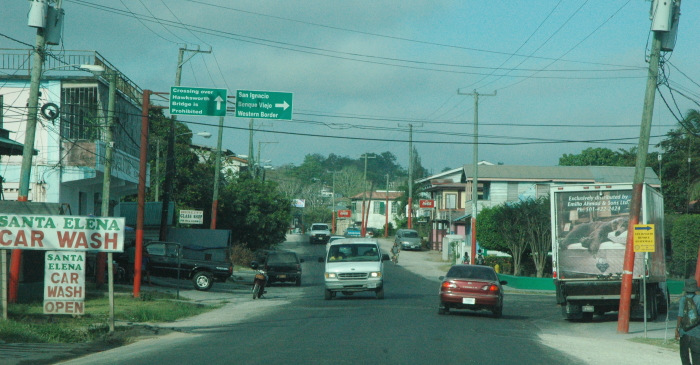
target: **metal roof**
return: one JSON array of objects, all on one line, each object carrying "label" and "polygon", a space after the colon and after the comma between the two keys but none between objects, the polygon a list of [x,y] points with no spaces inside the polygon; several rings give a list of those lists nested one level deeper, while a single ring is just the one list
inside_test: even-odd
[{"label": "metal roof", "polygon": [[[505,165],[479,165],[477,178],[481,180],[500,181],[567,182],[594,183],[633,183],[635,167],[599,166],[527,166]],[[651,168],[647,167],[645,173],[645,182],[653,186],[660,186],[660,180]],[[473,168],[471,164],[463,166],[462,182],[471,180]]]}]

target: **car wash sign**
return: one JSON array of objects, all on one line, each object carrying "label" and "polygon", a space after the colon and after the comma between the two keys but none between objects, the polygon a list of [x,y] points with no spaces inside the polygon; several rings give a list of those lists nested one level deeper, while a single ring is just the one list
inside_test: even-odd
[{"label": "car wash sign", "polygon": [[0,214],[0,249],[52,250],[75,251],[123,252],[125,228],[125,219],[121,217],[103,217],[31,215]]},{"label": "car wash sign", "polygon": [[85,282],[85,252],[47,251],[45,257],[44,301],[43,310],[43,314],[84,314]]}]

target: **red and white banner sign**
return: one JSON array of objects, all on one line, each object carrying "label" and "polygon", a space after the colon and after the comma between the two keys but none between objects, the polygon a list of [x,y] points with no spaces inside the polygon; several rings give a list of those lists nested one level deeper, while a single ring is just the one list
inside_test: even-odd
[{"label": "red and white banner sign", "polygon": [[86,256],[85,252],[47,251],[45,254],[45,278],[43,314],[84,314],[85,282],[85,260]]},{"label": "red and white banner sign", "polygon": [[419,201],[419,207],[422,208],[434,208],[435,206],[435,201],[433,200],[426,199],[422,199],[420,200]]},{"label": "red and white banner sign", "polygon": [[338,210],[338,217],[341,218],[350,218],[351,216],[351,210]]},{"label": "red and white banner sign", "polygon": [[0,214],[0,249],[51,250],[117,252],[123,252],[124,247],[125,223],[125,217],[104,217],[31,215]]}]

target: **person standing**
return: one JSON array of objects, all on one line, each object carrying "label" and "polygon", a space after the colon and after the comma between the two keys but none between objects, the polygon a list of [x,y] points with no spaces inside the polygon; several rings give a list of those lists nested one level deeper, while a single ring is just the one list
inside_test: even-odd
[{"label": "person standing", "polygon": [[[680,356],[683,365],[700,364],[700,325],[686,331],[681,328],[681,321],[684,315],[685,302],[691,300],[695,303],[696,309],[700,307],[700,296],[695,295],[698,290],[697,281],[694,279],[686,279],[684,289],[684,295],[680,297],[678,316],[675,337],[680,342]],[[697,312],[695,315],[699,315]]]}]

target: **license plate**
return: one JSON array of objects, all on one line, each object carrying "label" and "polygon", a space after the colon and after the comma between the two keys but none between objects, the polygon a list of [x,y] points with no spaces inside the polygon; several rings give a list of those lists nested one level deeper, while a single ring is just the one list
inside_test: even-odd
[{"label": "license plate", "polygon": [[286,278],[286,275],[280,275],[277,277],[282,278]]},{"label": "license plate", "polygon": [[468,304],[472,305],[475,304],[475,298],[463,298],[463,304]]},{"label": "license plate", "polygon": [[582,306],[582,312],[594,312],[594,306]]}]

